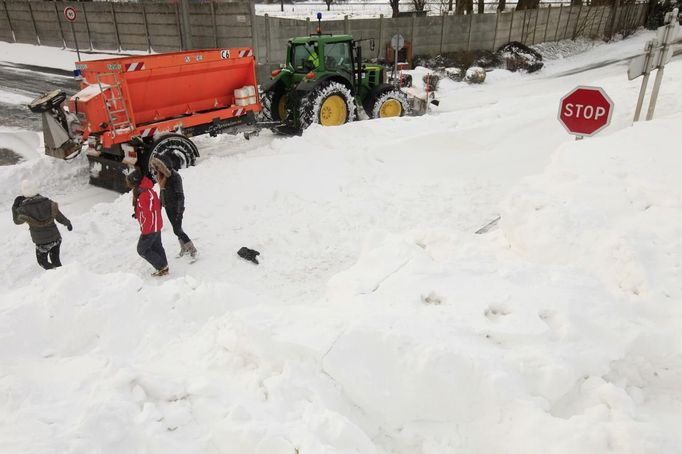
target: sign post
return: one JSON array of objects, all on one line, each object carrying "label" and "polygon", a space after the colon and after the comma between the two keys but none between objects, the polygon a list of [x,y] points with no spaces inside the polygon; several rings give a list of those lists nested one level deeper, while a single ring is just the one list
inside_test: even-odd
[{"label": "sign post", "polygon": [[613,103],[604,90],[598,87],[578,86],[562,98],[560,102],[560,108],[558,114],[559,121],[570,134],[577,136],[576,140],[591,136],[605,128],[610,124],[611,117],[613,109]]},{"label": "sign post", "polygon": [[75,8],[71,6],[64,7],[63,13],[66,20],[70,22],[72,32],[76,49],[77,51],[78,60],[81,61],[80,53],[75,30],[74,23],[77,17],[77,12]]},{"label": "sign post", "polygon": [[390,42],[391,47],[394,51],[394,64],[392,76],[397,78],[398,71],[397,73],[398,55],[399,51],[404,47],[404,37],[398,33],[394,35],[391,39],[391,44]]},{"label": "sign post", "polygon": [[633,122],[638,121],[640,116],[645,94],[649,79],[650,74],[653,69],[657,69],[657,73],[648,108],[646,120],[652,120],[665,66],[671,60],[673,53],[673,49],[671,45],[675,40],[679,30],[678,11],[676,7],[673,11],[666,14],[665,20],[665,24],[657,29],[657,38],[648,42],[645,49],[646,53],[632,59],[628,68],[628,79],[632,80],[640,76],[644,76],[639,94]]}]

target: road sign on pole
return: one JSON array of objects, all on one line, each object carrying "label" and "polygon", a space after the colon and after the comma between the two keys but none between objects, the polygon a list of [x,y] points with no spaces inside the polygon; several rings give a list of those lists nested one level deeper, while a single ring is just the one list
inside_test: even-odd
[{"label": "road sign on pole", "polygon": [[613,103],[604,90],[598,87],[578,86],[561,99],[558,115],[558,119],[569,133],[580,137],[591,136],[605,128],[609,125],[613,109]]},{"label": "road sign on pole", "polygon": [[72,32],[76,49],[77,51],[78,60],[81,61],[78,43],[75,30],[74,23],[77,17],[77,11],[73,6],[68,6],[64,8],[63,13],[66,20],[70,22]]},{"label": "road sign on pole", "polygon": [[394,50],[398,51],[404,47],[404,45],[405,41],[403,36],[399,34],[395,34],[391,39],[391,46]]},{"label": "road sign on pole", "polygon": [[70,22],[74,22],[76,19],[77,15],[77,11],[74,7],[70,6],[68,6],[64,8],[63,13],[66,20]]}]

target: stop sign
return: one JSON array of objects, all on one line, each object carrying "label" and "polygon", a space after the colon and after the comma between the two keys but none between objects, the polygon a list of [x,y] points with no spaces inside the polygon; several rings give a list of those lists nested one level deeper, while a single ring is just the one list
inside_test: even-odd
[{"label": "stop sign", "polygon": [[613,103],[604,90],[598,87],[578,86],[561,99],[558,116],[559,120],[569,133],[580,136],[592,136],[607,126],[610,122],[613,107]]}]

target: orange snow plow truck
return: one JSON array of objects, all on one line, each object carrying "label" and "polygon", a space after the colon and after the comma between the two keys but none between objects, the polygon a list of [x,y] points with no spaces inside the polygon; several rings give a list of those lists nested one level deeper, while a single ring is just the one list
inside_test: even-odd
[{"label": "orange snow plow truck", "polygon": [[46,154],[63,159],[73,159],[82,149],[86,152],[90,167],[90,181],[94,185],[122,192],[126,192],[125,177],[131,166],[137,166],[149,173],[149,160],[155,156],[163,157],[177,169],[193,165],[199,153],[190,137],[207,133],[235,132],[256,125],[256,114],[261,108],[257,88],[255,60],[250,48],[231,48],[193,51],[77,62],[76,66],[83,78],[80,91],[68,99],[65,109],[66,93],[57,89],[36,99],[29,106],[31,110],[42,114],[43,128]]}]

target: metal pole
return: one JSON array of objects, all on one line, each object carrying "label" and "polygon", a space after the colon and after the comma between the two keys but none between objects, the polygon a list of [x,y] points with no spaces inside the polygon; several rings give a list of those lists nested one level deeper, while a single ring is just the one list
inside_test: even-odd
[{"label": "metal pole", "polygon": [[523,11],[524,13],[522,21],[521,41],[524,45],[526,42],[525,36],[526,34],[526,21],[527,11],[525,8]]},{"label": "metal pole", "polygon": [[[664,65],[658,68],[651,96],[646,119],[648,121],[652,120],[654,113],[661,83],[664,72]],[[664,55],[662,50],[662,56]]]},{"label": "metal pole", "polygon": [[535,44],[536,42],[536,35],[538,22],[539,16],[539,8],[535,10],[536,19],[535,21],[533,33],[533,37],[532,44]]},{"label": "metal pole", "polygon": [[471,14],[470,13],[469,18],[468,36],[467,51],[469,51],[471,50],[472,33],[473,15],[474,14]]},{"label": "metal pole", "polygon": [[492,43],[492,47],[491,51],[495,52],[497,34],[498,30],[500,13],[499,9],[496,9],[496,16],[495,29]]},{"label": "metal pole", "polygon": [[380,58],[381,56],[381,50],[383,46],[383,36],[384,30],[383,23],[384,15],[380,13],[379,20],[379,36],[378,45],[376,46],[377,50],[376,58]]},{"label": "metal pole", "polygon": [[89,45],[90,50],[93,50],[93,46],[91,32],[90,28],[87,14],[86,10],[85,3],[81,3],[81,4],[83,11],[84,18],[86,26],[87,33]]},{"label": "metal pole", "polygon": [[563,39],[565,39],[567,35],[567,31],[569,26],[572,14],[573,8],[573,6],[569,7],[569,14],[565,28],[563,35],[562,34]]},{"label": "metal pole", "polygon": [[511,16],[509,31],[508,42],[511,42],[512,33],[513,27],[514,17],[515,11],[513,10],[512,9]]},{"label": "metal pole", "polygon": [[578,16],[577,16],[573,34],[573,39],[576,39],[578,31],[578,27],[580,22],[580,18],[582,11],[582,5],[580,5],[579,10]]},{"label": "metal pole", "polygon": [[122,49],[120,37],[118,27],[115,9],[114,6],[114,2],[110,3],[111,7],[111,11],[114,25],[116,40],[117,38],[118,51],[120,52]]},{"label": "metal pole", "polygon": [[30,2],[29,0],[28,5],[29,11],[35,34],[36,38],[36,41],[37,45],[41,45],[40,39],[35,20],[32,7]]},{"label": "metal pole", "polygon": [[58,24],[61,38],[62,38],[63,44],[63,48],[66,48],[66,43],[62,27],[61,18],[58,11],[56,1],[53,1],[54,9]]},{"label": "metal pole", "polygon": [[[445,27],[445,19],[446,15],[442,13],[441,18],[441,24],[440,43],[440,54],[444,53],[443,52],[444,33]],[[471,29],[469,32],[471,33]]]},{"label": "metal pole", "polygon": [[151,55],[152,48],[147,17],[145,4],[142,5],[143,20],[145,28],[146,38],[148,46],[148,53],[150,53]]},{"label": "metal pole", "polygon": [[254,2],[249,2],[250,12],[250,20],[252,39],[252,45],[253,51],[256,56],[257,62],[260,58],[259,39],[258,35],[257,22],[257,17],[255,11],[255,7]]},{"label": "metal pole", "polygon": [[414,33],[416,20],[416,13],[413,13],[412,16],[411,25],[410,36],[412,48],[412,52],[414,56],[415,54],[415,37]]},{"label": "metal pole", "polygon": [[7,1],[3,0],[3,5],[6,15],[11,34],[12,34],[13,41],[16,43],[16,37],[11,21],[9,12],[7,8]]},{"label": "metal pole", "polygon": [[215,12],[214,1],[212,0],[209,3],[212,20],[214,39],[214,47],[218,49],[218,38],[217,25]]},{"label": "metal pole", "polygon": [[269,64],[270,56],[270,49],[271,45],[270,40],[270,36],[269,15],[267,14],[264,15],[265,27],[266,40],[265,53],[265,62]]},{"label": "metal pole", "polygon": [[600,36],[602,35],[602,30],[601,32],[602,27],[603,19],[605,13],[606,7],[607,6],[601,6],[601,14],[597,30],[597,35]]},{"label": "metal pole", "polygon": [[549,4],[547,10],[547,15],[544,33],[543,38],[543,42],[546,42],[547,40],[547,33],[551,17],[551,10],[552,6],[553,5]]},{"label": "metal pole", "polygon": [[553,41],[557,41],[558,36],[558,32],[562,15],[563,8],[563,4],[561,2],[560,7],[560,11],[559,16],[557,21],[557,25]]},{"label": "metal pole", "polygon": [[652,58],[654,53],[655,44],[655,40],[652,40],[647,43],[647,52],[645,60],[644,71],[644,75],[641,86],[634,116],[633,123],[640,120],[639,119],[647,87],[650,74],[650,67],[652,62]]},{"label": "metal pole", "polygon": [[77,51],[78,61],[82,61],[81,60],[77,38],[75,29],[74,22],[71,21],[70,23],[73,36],[75,45]]},{"label": "metal pole", "polygon": [[182,50],[187,50],[185,47],[185,41],[183,35],[183,33],[181,28],[181,24],[179,8],[178,3],[175,3],[175,10],[176,24],[178,31],[178,35],[180,38],[180,46]]}]

